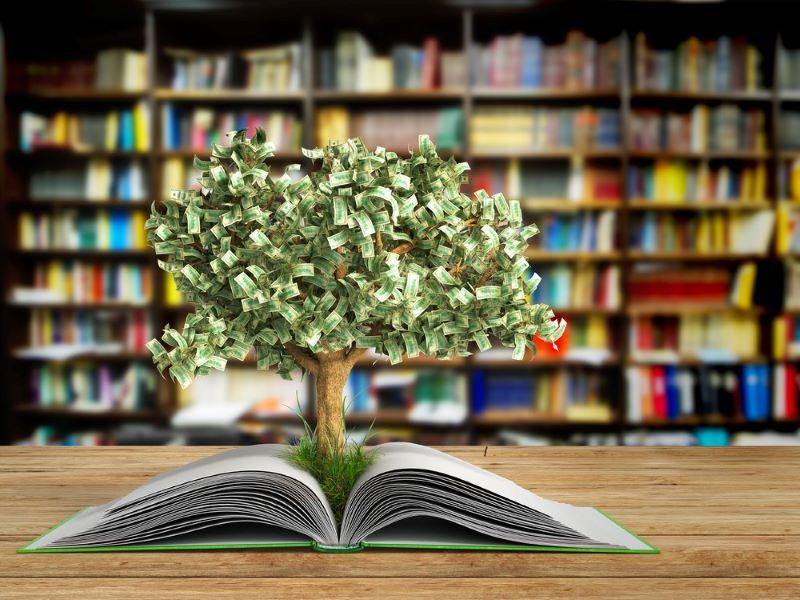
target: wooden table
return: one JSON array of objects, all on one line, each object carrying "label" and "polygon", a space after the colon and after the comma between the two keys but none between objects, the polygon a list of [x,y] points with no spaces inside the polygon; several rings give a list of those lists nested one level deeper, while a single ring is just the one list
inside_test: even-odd
[{"label": "wooden table", "polygon": [[546,448],[484,447],[444,449],[455,455],[510,478],[545,497],[576,504],[600,507],[662,550],[661,555],[646,555],[377,551],[339,555],[300,551],[259,551],[20,555],[15,549],[84,506],[104,502],[123,494],[154,474],[216,452],[222,448],[5,448],[0,448],[0,598],[154,598],[172,600],[205,597],[222,599],[375,598],[411,597],[422,598],[627,598],[668,599],[800,598],[800,448]]}]

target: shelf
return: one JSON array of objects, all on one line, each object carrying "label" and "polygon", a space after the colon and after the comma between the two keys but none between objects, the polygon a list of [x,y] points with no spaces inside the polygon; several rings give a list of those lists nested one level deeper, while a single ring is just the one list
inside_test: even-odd
[{"label": "shelf", "polygon": [[621,93],[618,88],[594,89],[579,89],[573,90],[554,88],[526,88],[522,87],[514,88],[474,87],[470,93],[475,99],[482,100],[510,100],[527,99],[534,100],[538,99],[547,100],[587,100],[620,99]]},{"label": "shelf", "polygon": [[378,356],[380,357],[367,357],[359,359],[356,363],[356,367],[362,369],[381,368],[409,369],[418,368],[435,368],[439,369],[460,368],[466,364],[464,358],[446,359],[441,360],[434,357],[422,356],[405,360],[393,366],[387,358]]},{"label": "shelf", "polygon": [[773,429],[782,430],[800,428],[800,422],[796,421],[767,420],[759,421],[749,421],[742,419],[730,418],[719,416],[710,415],[704,418],[694,417],[682,417],[674,420],[662,419],[647,419],[640,422],[627,422],[623,424],[626,429],[680,429],[694,427],[723,427],[727,429],[747,431],[759,431]]},{"label": "shelf", "polygon": [[37,101],[54,100],[62,102],[67,101],[81,101],[105,102],[136,101],[146,97],[147,91],[107,90],[103,90],[87,88],[35,88],[30,90],[9,92],[8,97],[13,100]]},{"label": "shelf", "polygon": [[97,209],[120,208],[134,210],[150,210],[150,201],[130,201],[114,199],[108,200],[68,199],[31,199],[29,200],[7,200],[5,205],[14,210],[22,211],[25,210],[48,210],[60,208]]},{"label": "shelf", "polygon": [[107,353],[88,353],[62,360],[35,357],[23,357],[15,356],[12,348],[11,356],[13,360],[20,362],[32,362],[36,363],[49,362],[67,363],[84,362],[93,362],[97,363],[112,362],[152,361],[152,357],[151,353],[131,352]]},{"label": "shelf", "polygon": [[766,201],[748,202],[739,201],[701,202],[672,201],[656,200],[633,199],[628,202],[628,207],[633,210],[683,211],[742,211],[772,209],[773,207],[772,203]]},{"label": "shelf", "polygon": [[564,357],[554,356],[538,356],[534,358],[526,357],[525,359],[518,361],[510,359],[502,359],[494,360],[488,359],[482,360],[478,357],[474,357],[470,364],[471,367],[485,369],[520,370],[531,370],[539,368],[550,368],[564,366],[576,366],[600,368],[618,366],[620,362],[618,357],[614,356],[598,361],[589,360],[577,357],[569,357],[566,353]]},{"label": "shelf", "polygon": [[644,252],[636,250],[631,250],[628,254],[628,259],[634,261],[687,261],[699,262],[706,261],[732,261],[763,260],[769,258],[767,254],[737,253],[707,253],[669,252]]},{"label": "shelf", "polygon": [[158,88],[155,92],[155,98],[162,101],[191,102],[265,102],[274,103],[299,102],[306,96],[302,90],[276,93],[243,89],[209,89],[187,90],[176,90],[169,88]]},{"label": "shelf", "polygon": [[760,314],[764,311],[762,307],[740,308],[726,304],[698,303],[685,303],[678,301],[678,302],[663,304],[632,304],[627,307],[627,313],[633,316],[656,315],[692,315],[715,314],[725,313],[726,314]]},{"label": "shelf", "polygon": [[99,149],[82,150],[67,148],[42,148],[29,151],[22,151],[18,149],[10,149],[6,151],[10,158],[25,160],[52,159],[60,158],[65,159],[88,158],[145,158],[150,156],[150,151],[97,150]]},{"label": "shelf", "polygon": [[652,360],[644,358],[635,357],[631,357],[626,360],[625,364],[633,366],[651,366],[664,365],[687,366],[730,366],[734,367],[747,364],[765,364],[769,362],[767,358],[762,356],[744,357],[736,357],[733,361],[719,360],[701,360],[693,356],[685,356],[670,360]]},{"label": "shelf", "polygon": [[143,411],[135,410],[113,409],[94,410],[88,409],[78,409],[66,407],[44,407],[26,404],[13,406],[14,411],[20,414],[32,417],[52,419],[107,421],[115,420],[124,421],[159,421],[167,419],[169,415],[163,412],[151,410]]},{"label": "shelf", "polygon": [[21,257],[38,258],[92,258],[108,260],[127,259],[136,259],[141,260],[153,258],[155,255],[149,250],[106,250],[88,249],[84,250],[72,249],[14,249],[11,253]]},{"label": "shelf", "polygon": [[571,420],[562,417],[546,414],[540,414],[527,410],[493,410],[480,415],[473,416],[471,420],[472,424],[478,427],[523,427],[557,429],[566,429],[611,428],[619,426],[613,421],[593,421]]},{"label": "shelf", "polygon": [[313,94],[315,100],[323,102],[327,101],[348,102],[405,102],[418,101],[423,102],[446,101],[460,101],[465,94],[462,90],[448,89],[412,89],[404,90],[375,91],[320,90],[315,90]]},{"label": "shelf", "polygon": [[[210,154],[210,150],[206,149],[200,149],[196,150],[190,149],[180,149],[178,150],[157,150],[156,156],[163,159],[170,158],[181,158],[192,159],[196,156],[206,159]],[[266,160],[306,160],[299,149],[296,151],[277,151],[270,157]]]},{"label": "shelf", "polygon": [[769,153],[765,151],[751,151],[747,150],[737,151],[698,151],[664,150],[630,150],[629,157],[636,159],[685,159],[700,160],[704,159],[711,160],[765,160],[769,158]]},{"label": "shelf", "polygon": [[770,102],[772,98],[772,90],[738,91],[699,91],[677,90],[665,91],[639,89],[631,91],[631,100],[664,100],[697,101],[742,102]]},{"label": "shelf", "polygon": [[618,308],[611,308],[591,306],[583,307],[562,307],[550,306],[557,317],[564,315],[580,316],[589,315],[618,316],[623,314],[622,310]]},{"label": "shelf", "polygon": [[622,149],[561,149],[539,150],[529,150],[522,149],[518,150],[505,151],[487,150],[474,150],[471,157],[474,159],[508,159],[512,158],[529,159],[555,159],[559,158],[564,159],[575,157],[594,158],[613,158],[617,159],[621,157],[622,153]]},{"label": "shelf", "polygon": [[565,198],[543,198],[539,199],[531,198],[522,198],[520,200],[521,210],[529,212],[545,211],[572,212],[583,210],[620,210],[623,206],[622,201],[605,200],[572,200]]},{"label": "shelf", "polygon": [[141,303],[119,302],[56,302],[52,303],[44,302],[25,302],[11,301],[6,304],[11,308],[20,310],[33,309],[49,309],[69,311],[70,310],[127,310],[148,309],[152,307],[152,302],[149,300]]},{"label": "shelf", "polygon": [[560,261],[583,262],[600,262],[621,260],[622,256],[621,252],[571,251],[546,251],[535,249],[530,249],[525,252],[525,257],[529,260],[544,262],[556,262]]}]

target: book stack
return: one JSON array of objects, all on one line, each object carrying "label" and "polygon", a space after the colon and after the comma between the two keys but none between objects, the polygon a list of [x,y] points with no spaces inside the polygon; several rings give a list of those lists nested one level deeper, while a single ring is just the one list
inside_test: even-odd
[{"label": "book stack", "polygon": [[555,310],[562,309],[585,309],[592,308],[614,310],[620,308],[620,269],[618,265],[597,266],[593,265],[571,265],[562,264],[550,267],[538,268],[537,272],[542,278],[532,296],[532,302],[547,304]]},{"label": "book stack", "polygon": [[144,249],[146,245],[144,225],[146,215],[140,211],[131,211],[124,209],[111,210],[100,210],[89,214],[76,210],[61,210],[50,213],[40,213],[22,212],[19,217],[19,247],[23,249],[48,250],[121,250]]},{"label": "book stack", "polygon": [[66,311],[50,309],[32,309],[29,324],[29,333],[28,340],[30,348],[43,348],[60,345],[65,345],[91,348],[104,346],[113,347],[131,352],[143,352],[145,343],[153,337],[152,326],[144,310],[120,311],[109,310],[75,311]]},{"label": "book stack", "polygon": [[302,141],[302,124],[297,114],[283,110],[262,111],[248,110],[226,111],[217,111],[211,108],[198,107],[188,110],[170,103],[163,103],[161,111],[162,138],[161,142],[163,150],[179,150],[190,149],[203,153],[207,153],[212,144],[224,144],[228,142],[227,136],[230,132],[244,129],[248,130],[248,135],[253,135],[258,127],[266,130],[267,138],[275,144],[277,151],[299,151]]},{"label": "book stack", "polygon": [[60,363],[50,363],[32,368],[30,383],[30,398],[33,405],[43,408],[67,408],[79,411],[93,411],[119,410],[134,411],[151,409],[156,405],[155,392],[156,385],[154,371],[146,365],[135,363],[123,369],[113,369],[107,365],[96,365],[85,363],[64,364]]},{"label": "book stack", "polygon": [[287,92],[300,90],[302,86],[302,52],[300,42],[248,50],[239,53],[234,51],[212,53],[183,49],[168,49],[164,51],[172,62],[171,88],[175,90],[206,90],[239,88],[243,87],[251,91],[268,92]]},{"label": "book stack", "polygon": [[476,418],[501,418],[505,417],[539,419],[543,421],[584,421],[602,423],[610,422],[614,413],[608,403],[609,392],[607,379],[597,372],[569,371],[561,369],[538,373],[536,377],[527,374],[499,373],[480,369],[473,372],[470,380],[472,412]]},{"label": "book stack", "polygon": [[343,31],[337,34],[334,48],[322,48],[318,54],[318,84],[320,89],[345,91],[376,92],[395,90],[429,90],[441,88],[459,88],[464,86],[466,69],[463,53],[456,51],[442,51],[438,38],[427,36],[421,46],[402,44],[392,46],[388,56],[377,55],[367,38],[358,31]]},{"label": "book stack", "polygon": [[776,317],[773,326],[773,355],[776,360],[795,360],[800,359],[800,314],[789,314],[785,313]]},{"label": "book stack", "polygon": [[530,248],[536,251],[557,252],[610,252],[616,250],[616,228],[617,212],[612,210],[586,211],[579,214],[551,214],[543,215],[537,219],[537,224],[540,229],[540,234],[531,239]]},{"label": "book stack", "polygon": [[575,108],[552,108],[510,105],[506,106],[479,106],[475,108],[471,121],[470,135],[473,148],[476,152],[528,152],[568,150],[617,149],[620,144],[619,115],[618,110],[591,107]]},{"label": "book stack", "polygon": [[[630,423],[667,420],[722,419],[753,421],[768,419],[771,414],[769,391],[770,366],[763,364],[738,367],[715,367],[703,366],[696,369],[672,366],[628,367],[625,372],[628,385],[627,408],[627,418]],[[793,403],[796,412],[796,398]]]},{"label": "book stack", "polygon": [[31,199],[104,201],[111,199],[125,201],[139,201],[145,199],[147,195],[148,183],[142,161],[136,159],[128,161],[111,161],[107,159],[93,158],[86,161],[85,166],[42,167],[36,166],[32,168],[28,182],[28,195]]},{"label": "book stack", "polygon": [[146,103],[141,102],[128,109],[89,113],[71,114],[64,111],[59,111],[51,115],[42,115],[24,110],[20,116],[20,131],[19,144],[21,150],[27,152],[44,149],[68,149],[80,152],[96,150],[136,152],[146,152],[150,146],[150,123],[149,110]]},{"label": "book stack", "polygon": [[463,112],[460,108],[384,110],[376,109],[351,112],[343,107],[324,107],[317,111],[316,134],[317,145],[323,146],[333,140],[343,141],[351,137],[359,137],[368,146],[374,147],[379,146],[405,153],[411,148],[417,148],[419,131],[429,132],[434,143],[442,150],[456,151],[462,146],[463,134]]},{"label": "book stack", "polygon": [[766,255],[775,225],[775,212],[768,210],[760,210],[740,214],[708,213],[686,215],[682,214],[646,212],[633,218],[633,226],[629,232],[629,248],[643,253],[654,253],[658,252],[708,254],[721,253]]},{"label": "book stack", "polygon": [[737,152],[744,151],[760,152],[766,150],[765,115],[764,110],[754,109],[745,109],[733,104],[722,104],[712,107],[700,104],[695,106],[688,112],[666,112],[658,110],[638,109],[632,111],[630,125],[630,145],[633,150],[648,151],[696,152],[717,151]]},{"label": "book stack", "polygon": [[722,362],[733,362],[758,356],[760,345],[760,327],[756,315],[719,313],[717,314],[690,314],[678,316],[636,316],[631,321],[629,341],[631,355],[636,361],[674,363],[684,359],[714,360]]},{"label": "book stack", "polygon": [[620,69],[620,43],[617,38],[601,43],[578,31],[569,31],[563,44],[545,45],[541,38],[522,34],[502,35],[493,38],[486,44],[475,43],[472,82],[477,87],[588,90],[606,90],[615,88],[619,85]]},{"label": "book stack", "polygon": [[660,203],[665,202],[674,203],[678,207],[682,204],[692,204],[732,202],[750,203],[755,202],[764,202],[767,198],[767,167],[765,162],[761,161],[736,165],[710,163],[706,160],[695,162],[676,160],[659,159],[650,164],[634,164],[629,167],[627,179],[629,197],[639,200],[652,200]]},{"label": "book stack", "polygon": [[482,161],[476,164],[471,171],[470,181],[473,190],[484,189],[490,194],[503,193],[508,198],[521,199],[523,209],[536,210],[536,199],[564,199],[577,202],[584,201],[599,201],[620,202],[622,188],[619,168],[605,165],[587,165],[583,157],[575,156],[568,163],[560,160],[546,161],[522,161],[516,158],[509,159],[507,163]]},{"label": "book stack", "polygon": [[756,91],[762,89],[762,56],[759,49],[742,38],[720,37],[716,39],[701,40],[693,36],[680,43],[674,48],[655,48],[649,44],[645,33],[641,32],[636,35],[634,52],[635,59],[634,70],[636,86],[640,90],[661,91],[718,92],[741,91]]},{"label": "book stack", "polygon": [[145,91],[148,81],[146,53],[122,48],[104,50],[97,53],[96,60],[95,87],[100,90]]},{"label": "book stack", "polygon": [[56,260],[37,263],[33,269],[33,287],[15,287],[12,291],[12,300],[22,305],[29,302],[40,303],[111,303],[115,302],[134,303],[147,303],[152,297],[151,272],[137,264]]},{"label": "book stack", "polygon": [[634,307],[658,306],[662,307],[699,306],[717,307],[732,306],[743,309],[752,307],[757,273],[756,262],[746,262],[736,267],[734,274],[729,269],[712,266],[704,267],[676,267],[671,265],[653,264],[635,265],[628,274],[627,283],[627,294],[628,304]]}]

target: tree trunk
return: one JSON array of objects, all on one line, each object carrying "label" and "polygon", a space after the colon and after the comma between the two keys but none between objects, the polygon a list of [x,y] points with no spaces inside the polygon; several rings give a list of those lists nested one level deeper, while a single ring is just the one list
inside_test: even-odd
[{"label": "tree trunk", "polygon": [[345,432],[343,394],[345,384],[353,364],[343,356],[334,356],[339,353],[330,353],[329,355],[317,354],[319,364],[316,375],[317,426],[316,431],[318,448],[324,453],[329,454],[339,453],[343,450],[345,441]]}]

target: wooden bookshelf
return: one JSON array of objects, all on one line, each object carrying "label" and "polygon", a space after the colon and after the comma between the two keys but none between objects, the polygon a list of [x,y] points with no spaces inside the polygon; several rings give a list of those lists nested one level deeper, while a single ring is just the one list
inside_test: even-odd
[{"label": "wooden bookshelf", "polygon": [[[476,41],[486,42],[487,36],[517,32],[541,34],[584,28],[620,38],[620,86],[591,89],[537,89],[484,87],[467,84],[463,88],[369,92],[325,90],[317,88],[315,59],[320,48],[329,47],[331,31],[363,26],[385,30],[387,37],[403,41],[390,7],[373,6],[376,14],[387,17],[382,27],[370,19],[347,21],[320,8],[318,14],[291,16],[277,26],[296,33],[304,49],[303,86],[299,91],[272,93],[244,89],[174,90],[168,86],[163,51],[167,46],[214,50],[225,42],[211,41],[206,34],[219,15],[196,13],[191,17],[197,31],[178,35],[174,20],[184,16],[149,7],[123,24],[137,41],[121,44],[145,50],[150,80],[143,92],[65,88],[41,88],[6,92],[0,76],[0,92],[7,101],[0,105],[0,185],[3,191],[0,224],[5,235],[10,264],[0,264],[4,298],[8,300],[17,273],[42,259],[83,259],[102,262],[133,261],[149,270],[153,284],[152,301],[143,305],[127,303],[68,303],[19,305],[6,300],[2,313],[4,379],[18,378],[40,360],[14,358],[14,349],[24,346],[24,310],[35,308],[56,308],[60,310],[146,310],[155,332],[192,307],[165,303],[162,277],[151,250],[24,250],[17,247],[13,233],[21,211],[49,211],[60,208],[148,210],[151,200],[130,202],[119,199],[100,201],[27,198],[13,182],[23,179],[31,166],[43,162],[63,164],[94,158],[144,160],[148,171],[148,199],[161,197],[162,164],[169,158],[192,159],[194,149],[161,150],[161,109],[167,102],[184,106],[283,107],[296,111],[303,125],[303,146],[314,146],[314,124],[319,110],[334,105],[381,109],[459,106],[464,114],[464,140],[457,159],[469,161],[565,161],[577,156],[618,168],[623,184],[619,202],[520,197],[523,209],[531,217],[553,212],[616,211],[618,231],[626,235],[633,216],[644,211],[678,212],[701,211],[736,212],[777,209],[777,198],[787,198],[779,172],[781,161],[800,159],[800,151],[778,148],[782,103],[800,102],[800,90],[781,90],[778,79],[781,19],[759,27],[767,39],[763,65],[773,71],[765,74],[766,86],[762,90],[721,92],[657,91],[637,88],[632,67],[635,33],[663,20],[677,34],[692,35],[688,24],[712,15],[722,31],[748,29],[749,13],[740,7],[699,7],[658,6],[605,11],[600,3],[579,18],[567,8],[554,8],[541,20],[537,5],[469,8],[456,3],[409,3],[407,8],[421,33],[437,35],[464,54],[468,70],[476,59],[471,49]],[[630,304],[624,294],[620,308],[569,307],[553,308],[556,316],[602,315],[621,333],[614,356],[595,364],[578,359],[541,357],[532,362],[468,359],[444,362],[421,358],[403,363],[399,368],[422,369],[445,368],[468,374],[482,368],[536,373],[543,369],[603,369],[611,381],[613,418],[610,423],[595,423],[532,415],[470,415],[462,428],[476,441],[475,429],[493,431],[504,427],[547,432],[600,431],[619,434],[630,429],[677,429],[708,425],[738,430],[792,429],[800,423],[738,422],[729,419],[628,423],[625,419],[625,367],[655,363],[633,360],[626,335],[632,318],[638,315],[674,315],[731,312],[731,307],[675,305],[643,306]],[[476,104],[609,107],[619,111],[621,143],[618,148],[487,151],[472,148],[468,132]],[[627,130],[633,108],[685,109],[697,103],[727,103],[764,110],[767,116],[767,149],[763,151],[703,152],[632,150]],[[142,101],[147,104],[151,117],[151,150],[147,152],[48,150],[21,152],[16,148],[17,116],[21,110],[52,110],[62,105],[71,111],[86,105],[93,110],[117,108]],[[767,200],[684,203],[665,199],[649,200],[629,196],[626,181],[629,166],[664,159],[719,162],[737,165],[751,161],[767,161],[770,193]],[[8,431],[0,431],[0,441],[20,440],[31,432],[31,423],[50,419],[81,423],[166,420],[178,404],[176,386],[158,380],[158,410],[146,413],[115,411],[100,413],[43,408],[26,404],[25,384],[13,386],[0,407],[0,419],[8,424]],[[618,265],[624,290],[631,268],[640,263],[662,262],[735,264],[751,260],[774,272],[785,258],[772,251],[764,254],[640,252],[629,247],[623,234],[618,249],[610,252],[549,252],[531,248],[526,254],[533,267],[554,263]],[[407,414],[381,412],[349,417],[350,424],[416,428],[432,427],[409,421]],[[124,352],[119,354],[82,356],[72,362],[149,363],[147,354]],[[271,25],[273,14],[245,8],[254,30]],[[30,49],[10,46],[0,55],[4,76],[8,57],[31,55]],[[781,311],[771,306],[745,311],[756,314],[767,323]],[[279,151],[276,162],[307,161],[299,151]],[[734,364],[777,363],[765,355],[739,359]],[[389,365],[384,360],[360,362],[360,368],[381,369]],[[298,422],[294,414],[284,418],[253,418],[254,422]],[[771,348],[771,327],[764,327],[762,348]],[[676,365],[702,366],[694,357],[681,357]],[[253,361],[230,362],[230,367],[254,368]],[[764,11],[756,3],[746,2],[748,12]],[[420,38],[417,31],[408,33],[408,40]],[[33,32],[34,23],[19,23]]]}]

